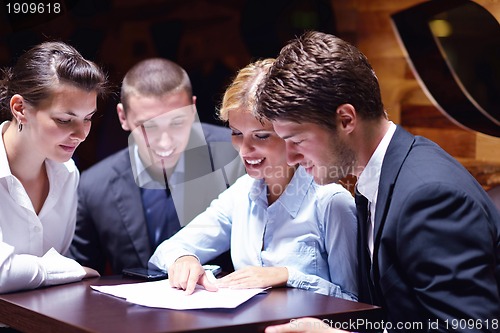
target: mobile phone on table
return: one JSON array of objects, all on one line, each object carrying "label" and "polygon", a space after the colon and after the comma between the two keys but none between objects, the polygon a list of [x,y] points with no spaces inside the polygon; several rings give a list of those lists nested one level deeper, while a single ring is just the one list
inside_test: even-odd
[{"label": "mobile phone on table", "polygon": [[212,272],[214,276],[216,276],[221,273],[221,267],[218,265],[209,265],[207,264],[202,266],[203,267],[205,271],[210,271]]},{"label": "mobile phone on table", "polygon": [[126,268],[122,270],[123,275],[130,277],[138,278],[140,279],[152,281],[155,280],[159,280],[168,278],[168,276],[167,272],[159,270],[143,268]]}]

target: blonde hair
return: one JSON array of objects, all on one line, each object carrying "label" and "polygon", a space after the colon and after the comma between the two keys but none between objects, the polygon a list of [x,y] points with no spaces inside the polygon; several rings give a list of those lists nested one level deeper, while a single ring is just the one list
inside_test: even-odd
[{"label": "blonde hair", "polygon": [[222,104],[219,111],[219,118],[224,121],[228,121],[228,117],[229,111],[238,110],[248,112],[252,112],[256,103],[256,92],[258,84],[262,81],[262,79],[274,62],[273,58],[266,58],[268,59],[259,60],[248,65],[240,70],[232,82],[226,90],[223,97]]}]

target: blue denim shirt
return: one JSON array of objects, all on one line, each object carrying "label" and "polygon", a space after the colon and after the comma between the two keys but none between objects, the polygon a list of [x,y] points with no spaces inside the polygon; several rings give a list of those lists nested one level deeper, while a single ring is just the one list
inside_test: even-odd
[{"label": "blue denim shirt", "polygon": [[312,177],[299,167],[282,195],[272,205],[268,206],[267,197],[267,188],[263,180],[257,180],[245,175],[239,178],[235,184],[219,195],[206,210],[175,235],[161,244],[150,259],[150,266],[166,270],[180,256],[191,254],[197,256],[203,264],[230,248],[233,264],[236,270],[249,266],[274,267],[287,267],[289,275],[287,286],[313,291],[319,293],[353,300],[357,300],[356,211],[352,195],[339,184],[319,185],[315,184]]}]

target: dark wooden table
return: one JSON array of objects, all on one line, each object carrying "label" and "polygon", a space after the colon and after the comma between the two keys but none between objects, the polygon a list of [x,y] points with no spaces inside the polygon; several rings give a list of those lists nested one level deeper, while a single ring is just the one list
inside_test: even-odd
[{"label": "dark wooden table", "polygon": [[267,294],[260,294],[234,309],[172,310],[145,307],[129,303],[121,299],[92,290],[89,285],[110,285],[137,281],[114,276],[89,279],[80,282],[28,291],[0,295],[0,321],[23,332],[118,332],[122,333],[133,332],[190,332],[194,331],[209,332],[263,332],[264,328],[270,324],[285,323],[295,318],[311,316],[327,320],[342,321],[365,319],[373,322],[380,321],[381,309],[367,304],[353,302],[317,294],[299,289],[285,288],[268,289]]}]

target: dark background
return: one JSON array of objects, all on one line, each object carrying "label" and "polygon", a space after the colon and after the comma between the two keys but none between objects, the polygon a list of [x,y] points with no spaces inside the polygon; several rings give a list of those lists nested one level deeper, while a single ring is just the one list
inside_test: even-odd
[{"label": "dark background", "polygon": [[[99,111],[87,140],[77,150],[74,157],[81,171],[112,153],[127,146],[128,133],[121,129],[116,115],[115,106],[119,99],[119,89],[122,77],[130,67],[142,59],[159,56],[173,60],[185,68],[191,78],[200,120],[209,123],[218,123],[215,112],[220,102],[222,93],[237,71],[251,61],[265,57],[275,57],[285,42],[307,30],[318,30],[331,33],[337,32],[330,0],[169,0],[165,1],[75,0],[37,1],[46,5],[46,9],[58,2],[61,6],[61,13],[16,14],[12,12],[13,1],[0,1],[0,67],[12,66],[19,55],[34,45],[46,40],[61,40],[74,46],[88,59],[95,61],[107,72],[111,85],[111,93],[97,103]],[[9,2],[11,10],[8,14]]]}]

